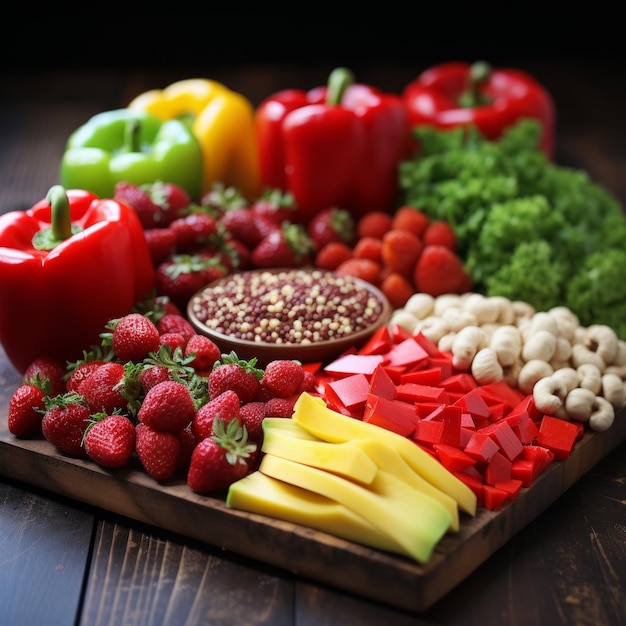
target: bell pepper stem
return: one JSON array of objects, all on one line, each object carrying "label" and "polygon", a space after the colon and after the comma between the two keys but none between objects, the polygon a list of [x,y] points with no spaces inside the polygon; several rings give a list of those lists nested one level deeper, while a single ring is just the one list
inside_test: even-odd
[{"label": "bell pepper stem", "polygon": [[471,65],[468,73],[468,77],[466,89],[461,95],[459,99],[459,103],[461,107],[468,108],[488,104],[492,101],[484,92],[483,87],[488,81],[492,72],[492,68],[490,64],[484,61],[476,61]]},{"label": "bell pepper stem", "polygon": [[54,185],[49,189],[46,199],[51,208],[51,227],[53,239],[62,240],[69,238],[72,234],[71,221],[70,205],[65,188],[60,185]]},{"label": "bell pepper stem", "polygon": [[344,94],[347,88],[355,82],[354,74],[347,68],[339,67],[332,71],[329,77],[327,87],[326,104],[332,106],[336,106],[340,105]]},{"label": "bell pepper stem", "polygon": [[69,200],[65,188],[61,185],[55,185],[51,187],[46,196],[46,201],[51,208],[51,214],[50,227],[39,231],[33,236],[32,241],[33,247],[39,250],[51,250],[63,241],[71,237],[75,232],[71,220],[71,212]]}]

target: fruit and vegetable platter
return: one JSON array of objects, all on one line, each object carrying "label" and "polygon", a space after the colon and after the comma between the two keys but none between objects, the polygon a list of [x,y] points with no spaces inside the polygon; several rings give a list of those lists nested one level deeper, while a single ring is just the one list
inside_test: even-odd
[{"label": "fruit and vegetable platter", "polygon": [[0,408],[0,474],[229,550],[409,611],[424,611],[445,595],[626,438],[626,215],[618,200],[583,172],[554,162],[557,113],[548,89],[520,70],[449,61],[425,70],[398,95],[359,82],[347,67],[333,70],[327,84],[307,91],[285,88],[254,107],[246,97],[209,78],[186,79],[139,94],[123,108],[95,114],[69,136],[59,164],[59,179],[32,208],[0,215],[0,343],[13,373],[0,381],[7,405]]}]

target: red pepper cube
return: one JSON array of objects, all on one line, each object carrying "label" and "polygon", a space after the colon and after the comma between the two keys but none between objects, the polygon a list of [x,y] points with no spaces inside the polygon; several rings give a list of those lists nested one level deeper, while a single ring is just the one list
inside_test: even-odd
[{"label": "red pepper cube", "polygon": [[377,367],[382,363],[384,359],[382,355],[368,355],[346,354],[339,357],[325,367],[325,373],[332,376],[339,378],[356,374],[363,374],[367,376],[371,376]]},{"label": "red pepper cube", "polygon": [[490,460],[499,450],[498,446],[489,435],[479,430],[473,433],[464,449],[465,453],[479,461],[488,463]]},{"label": "red pepper cube", "polygon": [[328,383],[326,390],[327,394],[335,394],[333,400],[337,400],[351,411],[358,409],[362,409],[365,405],[370,388],[370,383],[367,377],[363,374],[354,374],[354,375],[339,379]]},{"label": "red pepper cube", "polygon": [[495,383],[490,383],[486,385],[482,385],[481,388],[484,392],[487,392],[493,396],[499,398],[499,401],[507,404],[511,409],[521,402],[527,395],[516,389],[515,389],[503,381],[500,381]]},{"label": "red pepper cube", "polygon": [[532,460],[521,458],[519,458],[512,462],[511,475],[512,479],[516,479],[521,481],[523,487],[529,487],[531,486],[535,476],[535,464]]},{"label": "red pepper cube", "polygon": [[377,425],[407,437],[413,434],[417,420],[414,405],[397,400],[392,401],[387,399],[369,394],[365,406],[363,414],[363,421]]},{"label": "red pepper cube", "polygon": [[382,354],[388,352],[393,344],[390,332],[386,324],[380,327],[360,349],[358,353],[363,355]]},{"label": "red pepper cube", "polygon": [[510,480],[497,483],[494,485],[496,488],[506,492],[507,494],[507,498],[511,501],[515,500],[519,494],[522,486],[522,481],[515,478],[511,478]]},{"label": "red pepper cube", "polygon": [[440,443],[433,446],[441,463],[449,470],[453,472],[461,471],[474,465],[476,461],[457,447],[444,443]]},{"label": "red pepper cube", "polygon": [[[516,405],[513,408],[506,417],[511,420],[515,418],[515,416],[525,414],[529,416],[534,421],[538,421],[543,415],[537,410],[533,395],[528,395]],[[512,422],[510,426],[513,426]]]},{"label": "red pepper cube", "polygon": [[418,402],[430,402],[447,403],[449,399],[445,390],[435,386],[423,385],[415,383],[400,383],[396,388],[396,397],[407,402],[417,403]]},{"label": "red pepper cube", "polygon": [[418,333],[413,336],[414,340],[426,351],[429,356],[440,356],[441,353],[436,343],[425,335],[424,335],[422,331],[418,331]]},{"label": "red pepper cube", "polygon": [[441,387],[449,391],[456,391],[464,393],[467,393],[478,387],[477,383],[472,375],[464,372],[460,373],[454,374],[442,380]]},{"label": "red pepper cube", "polygon": [[554,453],[549,449],[539,445],[525,445],[522,454],[523,459],[531,461],[533,464],[533,479],[543,472],[552,462],[555,458]]},{"label": "red pepper cube", "polygon": [[401,376],[400,383],[414,383],[423,385],[436,386],[440,384],[441,380],[441,372],[439,368],[432,367],[426,368],[409,371]]},{"label": "red pepper cube", "polygon": [[401,380],[401,376],[406,372],[406,368],[402,367],[391,367],[384,363],[380,365],[385,369],[385,370],[388,375],[394,383],[395,385],[400,384]]},{"label": "red pepper cube", "polygon": [[443,422],[435,420],[418,420],[415,425],[414,431],[411,437],[415,441],[432,446],[435,444],[442,442],[445,426]]},{"label": "red pepper cube", "polygon": [[455,404],[461,407],[465,411],[470,413],[475,420],[488,420],[491,414],[490,408],[480,393],[479,388],[476,388],[469,391],[456,401]]},{"label": "red pepper cube", "polygon": [[445,380],[454,374],[454,369],[452,363],[452,356],[447,353],[443,353],[439,356],[434,356],[429,359],[430,366],[439,368],[441,373],[441,380]]},{"label": "red pepper cube", "polygon": [[411,332],[401,326],[397,324],[392,324],[390,328],[391,337],[394,344],[400,343],[407,339],[410,339],[412,336]]},{"label": "red pepper cube", "polygon": [[509,416],[505,417],[503,421],[505,421],[511,425],[514,431],[523,445],[530,444],[537,440],[539,434],[539,430],[537,426],[527,413],[521,413],[516,416],[516,418],[509,421]]},{"label": "red pepper cube", "polygon": [[423,421],[437,421],[443,423],[443,429],[439,442],[447,444],[459,448],[461,441],[461,412],[460,408],[445,404],[441,404],[430,413],[423,418]]},{"label": "red pepper cube", "polygon": [[499,451],[490,458],[485,471],[485,483],[494,486],[496,483],[510,480],[512,476],[512,462]]},{"label": "red pepper cube", "polygon": [[375,396],[383,397],[389,400],[394,400],[396,396],[396,386],[386,369],[382,366],[378,366],[372,375],[370,382],[370,393]]},{"label": "red pepper cube", "polygon": [[463,411],[461,415],[461,428],[472,430],[476,430],[476,428],[472,415],[468,412]]},{"label": "red pepper cube", "polygon": [[500,509],[506,500],[508,496],[507,492],[492,485],[484,485],[484,506],[489,510],[494,511]]},{"label": "red pepper cube", "polygon": [[537,440],[537,444],[546,448],[553,452],[554,456],[557,460],[564,460],[569,457],[578,438],[579,434],[579,429],[577,424],[566,420],[551,416],[545,415],[541,421]]},{"label": "red pepper cube", "polygon": [[428,358],[428,353],[416,340],[414,336],[410,338],[393,345],[389,351],[385,354],[385,358],[391,366],[399,366],[408,367],[416,364],[423,360]]},{"label": "red pepper cube", "polygon": [[488,426],[481,431],[490,435],[498,445],[506,457],[511,461],[518,457],[523,451],[523,445],[509,424],[505,421],[501,421]]}]

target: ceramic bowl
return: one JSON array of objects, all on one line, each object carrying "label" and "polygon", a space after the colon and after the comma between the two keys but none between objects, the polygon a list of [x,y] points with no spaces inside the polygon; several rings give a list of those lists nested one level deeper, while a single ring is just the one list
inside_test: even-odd
[{"label": "ceramic bowl", "polygon": [[382,292],[368,282],[349,276],[342,276],[325,270],[284,268],[252,270],[229,275],[202,288],[190,299],[187,309],[188,317],[196,332],[206,335],[215,342],[223,353],[235,352],[241,359],[249,360],[255,357],[260,367],[275,359],[293,359],[303,363],[328,362],[349,350],[363,345],[377,329],[388,322],[392,312],[392,307]]}]

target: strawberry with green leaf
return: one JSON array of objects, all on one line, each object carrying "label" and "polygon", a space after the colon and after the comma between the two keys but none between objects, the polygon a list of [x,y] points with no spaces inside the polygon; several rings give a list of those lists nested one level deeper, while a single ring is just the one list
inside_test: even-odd
[{"label": "strawberry with green leaf", "polygon": [[208,384],[209,397],[214,398],[228,390],[234,391],[237,395],[241,404],[255,400],[260,387],[260,381],[263,376],[263,370],[256,367],[257,359],[253,358],[248,361],[239,358],[236,352],[232,351],[228,354],[223,354],[209,375]]},{"label": "strawberry with green leaf", "polygon": [[103,467],[113,469],[121,468],[128,464],[135,450],[135,425],[128,417],[117,414],[109,415],[101,413],[93,415],[85,432],[83,444],[87,455],[91,460]]},{"label": "strawberry with green leaf", "polygon": [[90,412],[81,395],[73,391],[62,395],[51,397],[46,397],[44,401],[45,411],[41,424],[42,432],[45,439],[62,453],[77,457],[85,457],[86,453],[82,444],[85,431],[90,421]]},{"label": "strawberry with green leaf", "polygon": [[249,443],[246,428],[236,418],[227,423],[218,418],[213,423],[213,436],[205,438],[197,444],[192,454],[189,469],[187,475],[187,484],[196,493],[207,493],[226,489],[234,482],[247,474],[256,459],[257,446],[253,443]]},{"label": "strawberry with green leaf", "polygon": [[281,226],[268,233],[252,250],[250,259],[253,266],[259,268],[294,267],[299,267],[309,264],[313,253],[315,249],[313,243],[304,226],[298,223],[283,222]]}]

